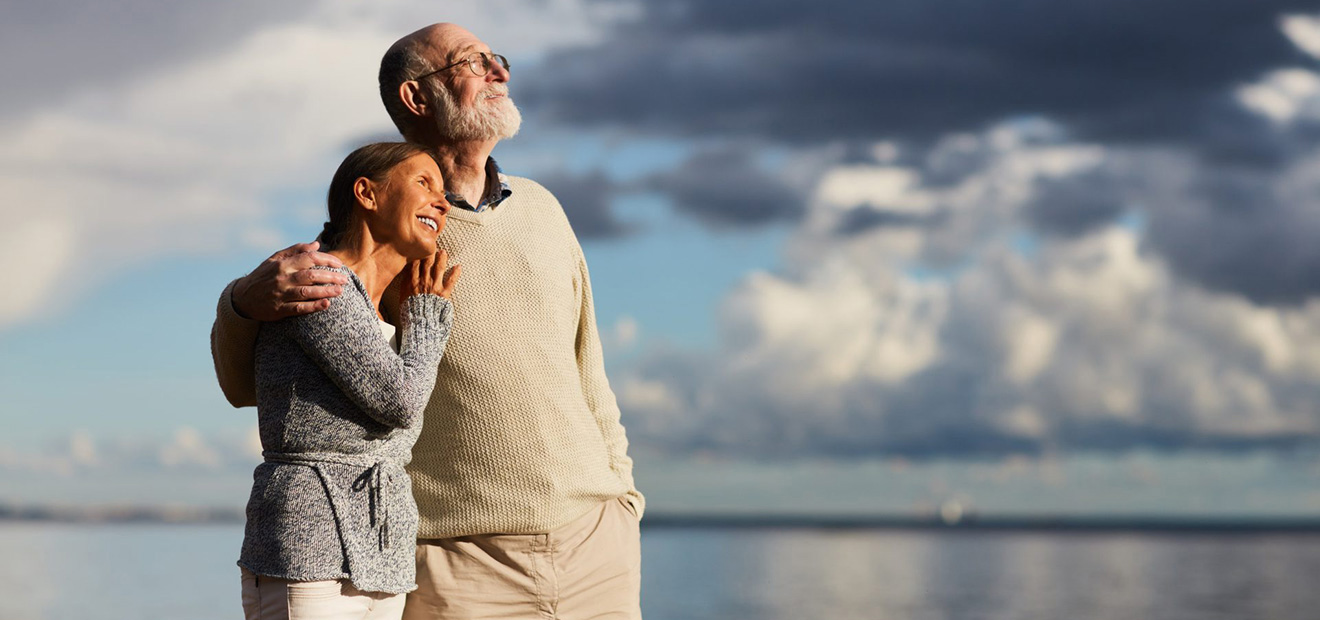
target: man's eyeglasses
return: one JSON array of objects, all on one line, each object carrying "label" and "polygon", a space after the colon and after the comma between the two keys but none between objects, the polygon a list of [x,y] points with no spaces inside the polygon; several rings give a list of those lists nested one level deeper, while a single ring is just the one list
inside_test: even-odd
[{"label": "man's eyeglasses", "polygon": [[466,64],[473,74],[480,77],[487,75],[496,61],[507,71],[510,66],[507,58],[498,54],[488,54],[477,52],[468,57],[436,70],[413,78],[416,81],[460,65]]}]

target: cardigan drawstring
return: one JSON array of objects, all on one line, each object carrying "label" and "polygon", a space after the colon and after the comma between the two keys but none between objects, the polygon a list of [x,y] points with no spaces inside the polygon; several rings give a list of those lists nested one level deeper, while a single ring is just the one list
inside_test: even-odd
[{"label": "cardigan drawstring", "polygon": [[389,508],[381,499],[383,485],[394,480],[384,467],[385,461],[378,461],[357,478],[352,486],[352,491],[359,492],[366,488],[368,493],[370,526],[377,531],[378,547],[381,551],[390,547],[389,532]]},{"label": "cardigan drawstring", "polygon": [[327,463],[366,467],[365,471],[355,479],[351,487],[354,492],[367,491],[370,527],[376,532],[378,549],[382,551],[390,547],[388,502],[383,501],[383,489],[386,484],[393,482],[393,476],[388,467],[391,461],[372,455],[352,455],[332,453],[280,453],[269,451],[263,451],[263,457],[266,462],[306,465],[313,465]]}]

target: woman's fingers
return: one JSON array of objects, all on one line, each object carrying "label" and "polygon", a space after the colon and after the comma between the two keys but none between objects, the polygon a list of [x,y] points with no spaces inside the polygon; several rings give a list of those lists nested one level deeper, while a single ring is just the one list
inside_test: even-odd
[{"label": "woman's fingers", "polygon": [[422,285],[422,277],[423,269],[421,260],[409,261],[408,268],[409,272],[406,285],[402,290],[405,298],[418,293],[423,290]]},{"label": "woman's fingers", "polygon": [[401,290],[401,294],[405,296],[428,293],[439,295],[448,299],[451,295],[460,273],[460,266],[448,267],[449,257],[447,251],[440,249],[433,255],[409,263],[410,282],[411,287],[406,290]]},{"label": "woman's fingers", "polygon": [[426,258],[422,268],[423,283],[423,287],[417,291],[421,293],[426,293],[430,292],[434,285],[436,279],[435,274],[435,266],[437,262],[437,256],[433,254]]},{"label": "woman's fingers", "polygon": [[442,282],[443,276],[448,263],[448,255],[445,250],[441,249],[433,256],[434,260],[431,266],[430,275],[430,282],[431,286],[428,292],[438,293],[438,285]]},{"label": "woman's fingers", "polygon": [[439,294],[447,299],[451,298],[455,286],[461,273],[461,265],[454,265],[444,276],[442,282],[442,287]]}]

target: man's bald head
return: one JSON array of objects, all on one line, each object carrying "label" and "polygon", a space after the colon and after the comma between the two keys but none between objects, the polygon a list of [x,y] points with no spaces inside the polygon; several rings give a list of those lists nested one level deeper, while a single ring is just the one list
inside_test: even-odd
[{"label": "man's bald head", "polygon": [[[379,82],[381,96],[388,113],[407,140],[435,145],[446,143],[499,140],[516,135],[522,117],[508,95],[508,65],[503,56],[497,56],[474,34],[455,24],[437,23],[413,32],[393,44],[382,59]],[[455,71],[434,73],[454,65]],[[484,69],[478,67],[478,59],[484,63]],[[465,58],[472,63],[462,67]]]},{"label": "man's bald head", "polygon": [[438,33],[448,29],[453,24],[432,24],[400,38],[387,51],[382,58],[378,79],[380,94],[387,112],[401,133],[406,137],[412,133],[411,128],[416,119],[400,98],[400,85],[409,80],[434,70],[436,66],[431,59],[437,57],[440,50],[436,47]]}]

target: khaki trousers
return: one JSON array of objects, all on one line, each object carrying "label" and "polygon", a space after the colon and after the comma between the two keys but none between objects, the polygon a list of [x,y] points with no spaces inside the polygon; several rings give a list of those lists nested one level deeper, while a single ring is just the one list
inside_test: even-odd
[{"label": "khaki trousers", "polygon": [[417,558],[418,589],[407,596],[403,620],[529,619],[562,620],[640,620],[640,536],[638,519],[623,498],[607,501],[573,521],[545,534],[510,535],[500,534],[418,541]]},{"label": "khaki trousers", "polygon": [[258,576],[242,568],[242,601],[246,620],[397,620],[401,617],[406,595],[360,591],[347,580],[300,582],[265,576]]}]

